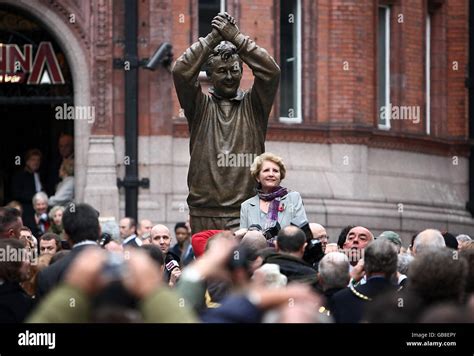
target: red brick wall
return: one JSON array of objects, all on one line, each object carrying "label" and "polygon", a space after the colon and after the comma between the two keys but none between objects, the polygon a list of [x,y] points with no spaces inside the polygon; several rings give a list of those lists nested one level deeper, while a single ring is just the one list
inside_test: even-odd
[{"label": "red brick wall", "polygon": [[[197,20],[195,15],[193,19],[193,5],[191,0],[183,0],[179,1],[172,1],[172,40],[174,59],[177,59],[191,44],[191,39],[193,30],[193,26],[195,26],[197,32],[196,20]],[[173,86],[172,95],[172,118],[177,119],[180,115],[180,106]],[[182,119],[185,118],[181,112]],[[197,40],[197,36],[193,40],[193,41]]]},{"label": "red brick wall", "polygon": [[[432,6],[431,77],[431,137],[425,136],[425,21],[430,1],[410,0],[387,0],[379,2],[391,5],[391,104],[396,105],[421,106],[422,123],[416,124],[409,120],[392,120],[390,132],[381,133],[377,128],[377,27],[378,3],[371,0],[302,0],[303,20],[303,75],[303,124],[299,125],[307,131],[324,132],[333,128],[332,137],[339,135],[337,128],[367,130],[366,134],[410,138],[423,138],[420,142],[455,139],[457,145],[467,137],[467,91],[463,84],[467,69],[468,0],[433,1],[437,6]],[[149,57],[164,40],[172,42],[175,60],[193,42],[197,40],[197,0],[140,0],[139,54],[141,58]],[[183,118],[179,119],[179,105],[169,72],[161,68],[154,73],[140,69],[140,135],[185,134]],[[227,0],[228,11],[235,16],[242,32],[252,38],[278,60],[279,0]],[[123,72],[113,71],[114,134],[123,136]],[[120,2],[114,2],[114,57],[123,57],[123,7]],[[282,126],[287,128],[285,139],[292,139],[291,133],[298,129],[278,123],[278,95],[271,123],[269,139],[278,139]],[[254,80],[250,70],[245,66],[242,88],[249,88]],[[323,135],[315,133],[312,137],[318,142]],[[458,66],[458,71],[452,69],[454,60]],[[398,23],[399,15],[403,15],[403,23]],[[344,71],[344,62],[350,67]],[[295,134],[294,140],[301,139]]]},{"label": "red brick wall", "polygon": [[431,100],[431,135],[435,137],[442,137],[444,132],[446,132],[447,120],[447,73],[449,69],[447,59],[446,28],[447,20],[446,7],[444,3],[442,6],[433,8],[431,14],[431,77],[431,86],[430,90]]},{"label": "red brick wall", "polygon": [[[460,0],[446,1],[447,15],[447,31],[446,36],[448,55],[447,86],[448,123],[445,135],[451,137],[461,137],[466,138],[468,134],[468,117],[467,92],[464,81],[467,76],[468,60],[468,1]],[[458,62],[459,69],[456,71],[452,68],[454,60]]]},{"label": "red brick wall", "polygon": [[[237,19],[239,27],[242,33],[250,37],[260,46],[266,49],[269,53],[271,55],[275,57],[275,24],[275,19],[273,5],[274,0],[261,0],[257,1],[251,0],[241,0],[239,3],[239,13],[240,17]],[[244,75],[241,84],[242,89],[247,89],[251,87],[253,82],[253,76],[249,67],[245,65],[244,68]]]},{"label": "red brick wall", "polygon": [[[374,47],[375,35],[373,30],[375,18],[373,2],[368,0],[350,2],[339,0],[341,1],[329,1],[329,16],[327,29],[321,28],[323,36],[327,34],[327,52],[320,55],[328,58],[327,70],[318,72],[318,80],[326,75],[328,79],[328,116],[319,118],[318,121],[344,125],[350,124],[360,126],[373,126],[375,92],[374,79]],[[310,80],[308,76],[306,80]]]},{"label": "red brick wall", "polygon": [[[114,129],[113,134],[117,136],[124,136],[124,117],[125,107],[124,103],[125,99],[124,92],[124,74],[122,70],[114,70],[111,80],[113,84],[113,93]],[[124,34],[124,2],[116,1],[113,4],[113,36],[116,40],[113,46],[113,58],[124,58],[124,43],[125,39]]]}]

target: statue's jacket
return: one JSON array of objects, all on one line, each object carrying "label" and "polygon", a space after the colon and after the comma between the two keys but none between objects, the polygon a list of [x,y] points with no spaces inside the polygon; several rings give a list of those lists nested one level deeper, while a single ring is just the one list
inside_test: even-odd
[{"label": "statue's jacket", "polygon": [[265,151],[264,143],[270,111],[278,88],[280,73],[279,67],[271,56],[248,37],[239,33],[233,41],[241,58],[251,69],[255,78],[253,85],[249,90],[244,92],[239,89],[235,98],[231,99],[232,106],[227,116],[218,103],[222,99],[211,90],[209,94],[203,93],[198,78],[202,66],[206,61],[212,50],[220,41],[211,34],[205,38],[201,38],[189,48],[177,60],[173,69],[173,77],[180,104],[183,109],[188,122],[190,135],[190,163],[188,177],[189,196],[187,200],[191,216],[226,217],[239,217],[241,203],[255,194],[255,181],[251,176],[249,167],[254,158]]}]

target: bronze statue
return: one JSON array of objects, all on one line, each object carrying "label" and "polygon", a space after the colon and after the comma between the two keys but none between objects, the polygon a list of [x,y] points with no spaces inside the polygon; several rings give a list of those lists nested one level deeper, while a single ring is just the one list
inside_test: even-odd
[{"label": "bronze statue", "polygon": [[[194,233],[210,229],[222,229],[238,225],[241,203],[255,194],[255,183],[250,174],[249,167],[254,158],[265,151],[264,144],[269,115],[278,88],[280,69],[272,57],[247,36],[240,33],[233,17],[226,13],[219,13],[212,21],[212,31],[204,38],[200,38],[177,59],[173,69],[173,78],[180,104],[188,121],[190,136],[190,165],[188,175],[189,195],[187,201],[190,210],[191,226]],[[248,91],[244,92],[239,89],[243,68],[242,60],[250,67],[255,77],[253,85]],[[212,84],[208,94],[203,94],[198,78],[199,73],[203,64],[207,64],[206,73]]]}]

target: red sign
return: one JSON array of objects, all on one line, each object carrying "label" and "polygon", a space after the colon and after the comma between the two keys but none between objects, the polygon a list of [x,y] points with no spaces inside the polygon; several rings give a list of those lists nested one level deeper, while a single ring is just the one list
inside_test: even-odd
[{"label": "red sign", "polygon": [[30,43],[23,46],[22,52],[17,44],[0,44],[0,83],[25,83],[34,85],[41,84],[65,84],[63,75],[53,48],[50,42],[41,42],[34,58],[33,55],[33,47]]}]

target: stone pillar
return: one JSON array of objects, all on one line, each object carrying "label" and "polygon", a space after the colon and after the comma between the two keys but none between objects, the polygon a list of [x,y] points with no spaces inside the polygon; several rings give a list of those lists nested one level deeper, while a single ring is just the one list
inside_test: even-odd
[{"label": "stone pillar", "polygon": [[92,135],[89,140],[88,161],[86,177],[86,186],[84,194],[84,201],[98,210],[103,217],[111,217],[119,218],[119,199],[117,183],[117,175],[116,171],[114,143],[113,136],[106,136]]},{"label": "stone pillar", "polygon": [[86,185],[84,191],[84,202],[90,204],[99,211],[102,217],[119,219],[119,191],[117,185],[117,179],[116,158],[114,142],[114,110],[113,101],[114,97],[113,90],[115,84],[114,79],[113,56],[112,50],[113,44],[112,26],[113,4],[112,0],[93,0],[91,6],[95,15],[92,19],[91,34],[93,41],[91,70],[93,79],[91,84],[92,102],[95,108],[96,117],[92,127],[88,143],[86,175]]}]

